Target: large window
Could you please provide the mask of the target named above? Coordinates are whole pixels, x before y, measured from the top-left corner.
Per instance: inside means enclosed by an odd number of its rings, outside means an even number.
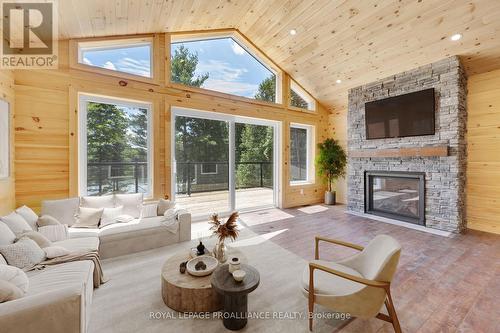
[[[171,78],[172,82],[193,86],[264,101],[277,102],[277,76],[275,70],[247,51],[243,44],[231,37],[211,39],[174,41],[171,45]]]
[[[83,42],[78,42],[78,62],[81,64],[134,75],[149,78],[153,77],[152,64],[152,38],[136,38],[132,39],[110,40],[99,41]]]
[[[312,149],[313,145],[312,138],[313,127],[305,125],[293,124],[290,127],[290,180],[291,184],[296,184],[313,182],[312,157]]]
[[[144,193],[149,197],[152,193],[152,143],[151,108],[150,104],[132,102],[86,95],[80,95],[80,102],[79,150],[80,176],[80,191],[82,195],[101,195],[109,193]]]

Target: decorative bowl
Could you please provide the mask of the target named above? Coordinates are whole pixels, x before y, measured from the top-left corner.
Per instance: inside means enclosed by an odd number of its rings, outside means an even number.
[[[218,260],[215,258],[211,256],[206,255],[202,255],[192,259],[188,261],[187,265],[187,269],[188,273],[194,276],[205,276],[210,274],[217,268],[218,264]],[[205,269],[198,270],[197,271],[195,266],[201,261],[206,265]]]
[[[232,273],[234,279],[238,282],[242,282],[244,280],[246,273],[244,270],[237,270]]]

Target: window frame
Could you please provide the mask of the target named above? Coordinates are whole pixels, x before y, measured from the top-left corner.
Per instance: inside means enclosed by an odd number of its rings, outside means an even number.
[[[288,180],[291,186],[296,186],[300,185],[313,184],[315,183],[315,170],[313,161],[314,157],[314,150],[315,144],[314,140],[315,134],[315,129],[313,125],[302,124],[296,123],[290,123],[289,132],[290,139],[289,137],[290,151],[291,149],[291,132],[292,128],[300,129],[304,129],[307,131],[306,134],[306,180],[291,180],[291,171]],[[290,152],[289,161],[289,171],[292,167],[292,157]]]
[[[140,101],[127,99],[111,96],[104,96],[87,93],[78,93],[78,100],[79,109],[78,116],[78,137],[77,141],[78,149],[78,196],[84,196],[88,195],[87,186],[87,167],[88,163],[87,152],[87,104],[91,102],[116,105],[120,106],[142,108],[147,110],[147,161],[148,183],[148,192],[143,194],[146,199],[153,198],[154,194],[154,148],[153,103],[145,101]]]
[[[75,39],[70,41],[70,67],[76,69],[111,76],[154,84],[159,84],[160,80],[160,68],[158,60],[155,53],[159,46],[159,37],[156,35],[139,35],[135,36],[93,38]],[[150,69],[151,77],[142,76],[117,70],[113,70],[83,63],[82,52],[84,48],[92,48],[105,50],[131,46],[136,46],[141,44],[150,44],[150,61],[151,67]]]
[[[275,102],[264,101],[214,90],[204,88],[188,86],[183,84],[171,81],[171,63],[170,61],[171,53],[167,55],[169,58],[169,62],[167,70],[168,81],[171,86],[183,89],[206,92],[217,95],[228,96],[248,102],[263,104],[280,105],[284,105],[283,96],[283,71],[270,59],[247,39],[236,31],[208,32],[201,31],[194,33],[172,33],[170,36],[169,46],[168,50],[171,52],[172,45],[177,43],[203,41],[230,38],[235,42],[257,61],[263,66],[274,74],[276,79],[275,98]]]
[[[290,83],[289,88],[290,92],[289,97],[287,102],[289,107],[290,108],[302,111],[305,110],[312,112],[316,112],[316,100],[303,88],[296,82],[294,80],[290,80]],[[291,92],[292,90],[297,94],[305,101],[307,102],[308,106],[306,109],[291,105]]]
[[[218,173],[218,164],[215,163],[215,172],[204,172],[203,170],[205,165],[211,165],[209,164],[203,164],[202,162],[201,167],[200,174],[203,175],[217,175]]]

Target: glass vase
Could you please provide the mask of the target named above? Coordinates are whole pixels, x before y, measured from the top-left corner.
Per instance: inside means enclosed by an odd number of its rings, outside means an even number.
[[[227,259],[227,248],[225,245],[224,240],[220,240],[215,246],[213,252],[214,256],[220,263],[224,263]]]

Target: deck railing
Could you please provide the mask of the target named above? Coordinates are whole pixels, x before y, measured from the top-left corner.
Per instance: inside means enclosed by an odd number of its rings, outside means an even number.
[[[148,167],[147,162],[90,162],[87,166],[87,190],[90,195],[99,195],[118,192],[131,193],[148,193]],[[176,193],[190,195],[194,193],[229,190],[229,162],[210,162],[203,161],[199,162],[176,162]],[[236,189],[255,188],[273,188],[273,163],[266,161],[255,161],[253,162],[235,162],[236,172],[235,183]]]

